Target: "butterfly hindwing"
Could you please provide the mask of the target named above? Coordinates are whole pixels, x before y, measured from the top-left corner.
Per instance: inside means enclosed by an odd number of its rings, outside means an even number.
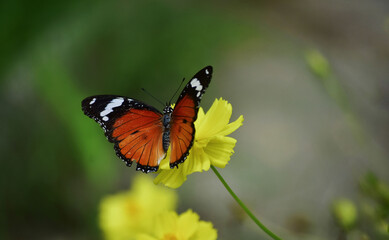
[[[110,95],[98,95],[86,98],[82,102],[82,108],[85,114],[99,123],[104,130],[105,134],[109,141],[115,143],[114,147],[118,156],[130,166],[133,160],[137,162],[137,170],[141,170],[145,172],[157,171],[159,163],[164,157],[165,153],[162,147],[162,139],[163,127],[161,121],[162,114],[156,109],[137,100],[120,96]]]
[[[185,87],[179,97],[173,110],[170,134],[171,153],[170,162],[170,167],[172,168],[185,160],[191,147],[192,147],[195,134],[195,130],[194,123],[197,118],[198,109],[202,97],[211,80],[213,70],[211,66],[207,66],[198,72],[189,82]]]

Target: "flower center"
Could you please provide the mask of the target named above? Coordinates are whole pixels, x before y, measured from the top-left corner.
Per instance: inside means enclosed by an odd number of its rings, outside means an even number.
[[[134,201],[130,200],[128,201],[127,201],[125,205],[125,209],[127,214],[132,217],[136,217],[136,216],[140,215],[141,211],[141,210],[140,206]]]
[[[171,233],[168,233],[164,235],[162,239],[163,240],[178,240],[178,239],[175,235]]]

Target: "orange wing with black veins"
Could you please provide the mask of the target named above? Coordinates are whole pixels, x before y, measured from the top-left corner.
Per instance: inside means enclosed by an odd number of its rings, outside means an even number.
[[[213,70],[211,66],[208,66],[199,71],[189,82],[185,87],[179,97],[173,111],[170,136],[171,149],[170,166],[172,168],[185,161],[191,147],[192,147],[195,135],[195,130],[194,123],[197,118],[198,109],[202,97],[211,80]]]
[[[109,141],[114,143],[114,147],[117,155],[125,162],[127,166],[130,166],[134,160],[137,164],[137,169],[147,173],[157,171],[160,161],[165,157],[165,153],[163,149],[162,139],[163,127],[161,119],[162,115],[158,110],[137,100],[120,96],[108,95],[99,95],[86,98],[82,103],[82,108],[85,114],[92,118],[102,126]]]
[[[194,122],[197,117],[197,113],[198,109],[195,108],[194,100],[186,95],[174,109],[172,116],[172,121],[170,137],[171,148],[170,165],[172,167],[176,166],[185,160],[193,143],[195,133]]]
[[[123,116],[117,120],[113,126],[112,136],[115,140],[115,150],[120,158],[130,161],[136,161],[138,165],[137,169],[145,172],[156,171],[161,160],[165,157],[165,153],[163,149],[162,140],[163,126],[161,120],[161,116],[155,112],[137,109],[131,109]]]

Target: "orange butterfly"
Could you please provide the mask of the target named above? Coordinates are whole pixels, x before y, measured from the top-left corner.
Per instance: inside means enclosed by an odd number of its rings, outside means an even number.
[[[175,105],[174,110],[168,103],[162,113],[155,108],[135,99],[120,96],[110,95],[98,95],[85,98],[82,102],[82,109],[85,114],[99,123],[104,130],[106,136],[109,141],[114,143],[114,148],[118,156],[125,162],[127,166],[131,166],[133,161],[137,162],[137,170],[147,173],[157,171],[161,160],[165,158],[169,146],[171,147],[170,166],[172,169],[180,163],[184,162],[193,143],[195,132],[194,122],[197,118],[198,109],[201,98],[209,84],[211,79],[213,70],[211,66],[207,66],[198,72],[186,85],[180,95]]]

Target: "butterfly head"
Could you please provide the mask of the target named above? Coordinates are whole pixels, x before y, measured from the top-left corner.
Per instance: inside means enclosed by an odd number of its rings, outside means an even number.
[[[173,109],[170,104],[166,104],[165,108],[163,110],[164,115],[165,114],[172,113],[173,111]]]

